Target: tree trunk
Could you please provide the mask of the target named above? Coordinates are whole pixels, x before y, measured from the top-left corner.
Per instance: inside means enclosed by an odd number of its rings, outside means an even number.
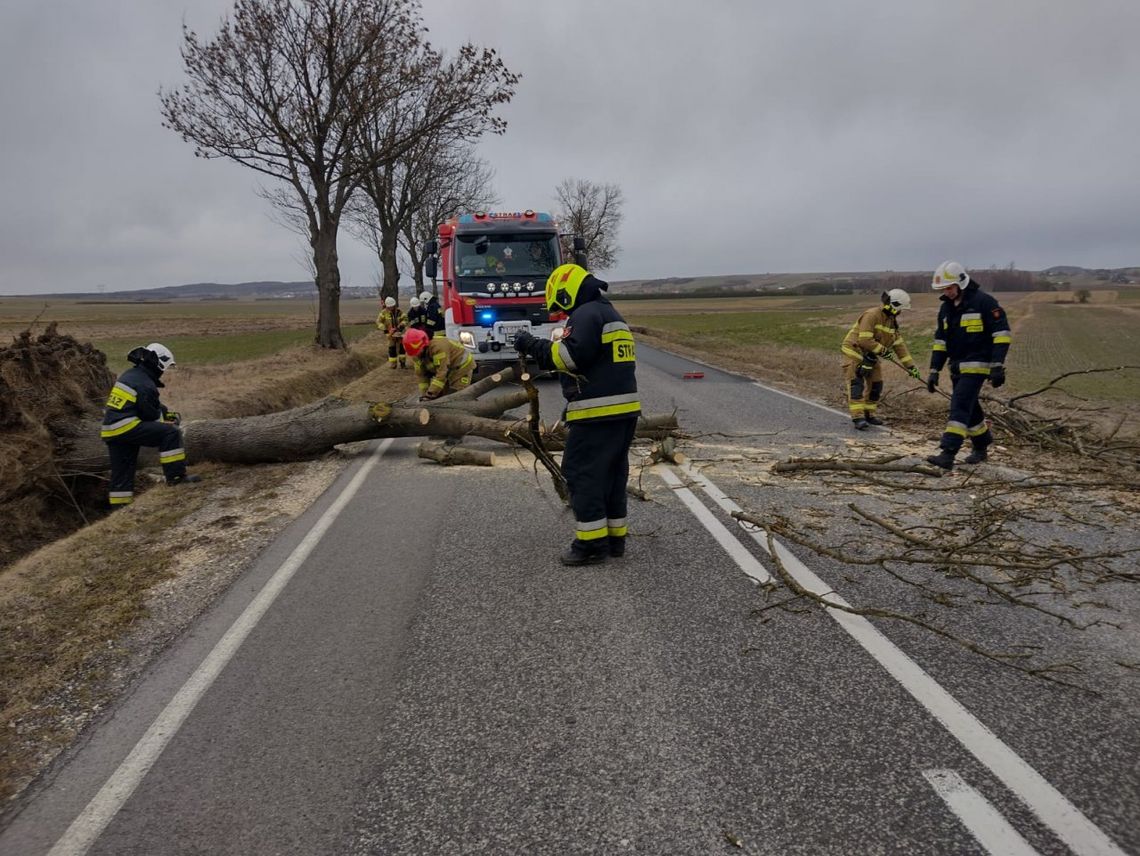
[[[392,296],[398,300],[398,293],[399,271],[398,267],[397,242],[398,235],[394,232],[390,234],[381,234],[379,244],[380,251],[379,256],[382,272],[381,298]]]
[[[325,348],[346,349],[346,344],[340,328],[340,309],[341,281],[339,272],[337,247],[338,221],[328,212],[322,212],[321,221],[316,233],[311,236],[316,283],[319,296],[319,306],[317,344]]]

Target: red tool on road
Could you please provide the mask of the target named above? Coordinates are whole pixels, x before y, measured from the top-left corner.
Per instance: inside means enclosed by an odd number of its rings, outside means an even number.
[[[704,373],[700,371],[689,371],[683,373],[682,378],[685,379],[701,379],[704,377]]]

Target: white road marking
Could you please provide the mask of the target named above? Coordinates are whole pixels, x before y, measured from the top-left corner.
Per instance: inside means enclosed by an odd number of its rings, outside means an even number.
[[[272,576],[151,725],[129,754],[49,852],[48,856],[83,856],[122,807],[209,688],[231,659],[355,494],[381,456],[387,451],[393,439],[383,441],[342,492]]]
[[[923,775],[934,789],[983,848],[993,856],[1040,856],[1037,852],[980,793],[968,784],[953,770],[923,770]]]
[[[902,651],[878,631],[867,618],[825,606],[826,612],[890,674],[976,758],[992,772],[1079,856],[1124,856],[1124,852],[1077,808]],[[773,539],[777,556],[785,569],[802,587],[838,606],[850,605],[802,563],[778,541]],[[679,468],[723,508],[738,507],[708,479],[687,463]],[[768,552],[766,534],[751,530],[752,537]],[[668,471],[663,465],[656,465],[658,473]]]
[[[771,575],[747,548],[743,546],[723,524],[707,509],[669,468],[659,464],[654,469],[687,507],[746,574],[761,583],[768,583],[771,579]]]
[[[765,390],[823,410],[831,414],[837,415],[849,419],[849,414],[809,399],[772,387],[768,386],[757,381],[752,381],[753,385]]]

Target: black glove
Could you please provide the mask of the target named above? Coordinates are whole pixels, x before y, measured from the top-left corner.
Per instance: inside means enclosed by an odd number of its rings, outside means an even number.
[[[939,381],[939,372],[933,370],[929,373],[926,386],[929,393],[934,393],[935,389],[938,385]]]
[[[856,367],[855,374],[857,378],[864,378],[872,372],[878,359],[876,355],[867,352],[863,357],[861,363]]]
[[[1005,384],[1006,378],[1006,373],[1004,365],[998,365],[996,366],[992,366],[990,372],[990,380],[993,388],[998,388]]]
[[[532,346],[539,340],[528,331],[524,330],[516,334],[513,344],[516,351],[521,354],[530,354]]]

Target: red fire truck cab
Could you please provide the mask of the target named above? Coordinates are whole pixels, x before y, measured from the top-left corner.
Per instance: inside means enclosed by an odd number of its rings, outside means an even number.
[[[437,227],[438,240],[426,245],[429,255],[424,270],[437,288],[448,338],[458,341],[471,351],[480,366],[517,360],[513,338],[524,329],[536,336],[557,339],[563,332],[566,313],[547,311],[545,304],[545,283],[550,273],[563,262],[557,223],[550,214],[528,210],[519,212],[468,213],[450,219]],[[576,250],[582,246],[580,239],[575,240]],[[437,272],[443,283],[436,286]]]

